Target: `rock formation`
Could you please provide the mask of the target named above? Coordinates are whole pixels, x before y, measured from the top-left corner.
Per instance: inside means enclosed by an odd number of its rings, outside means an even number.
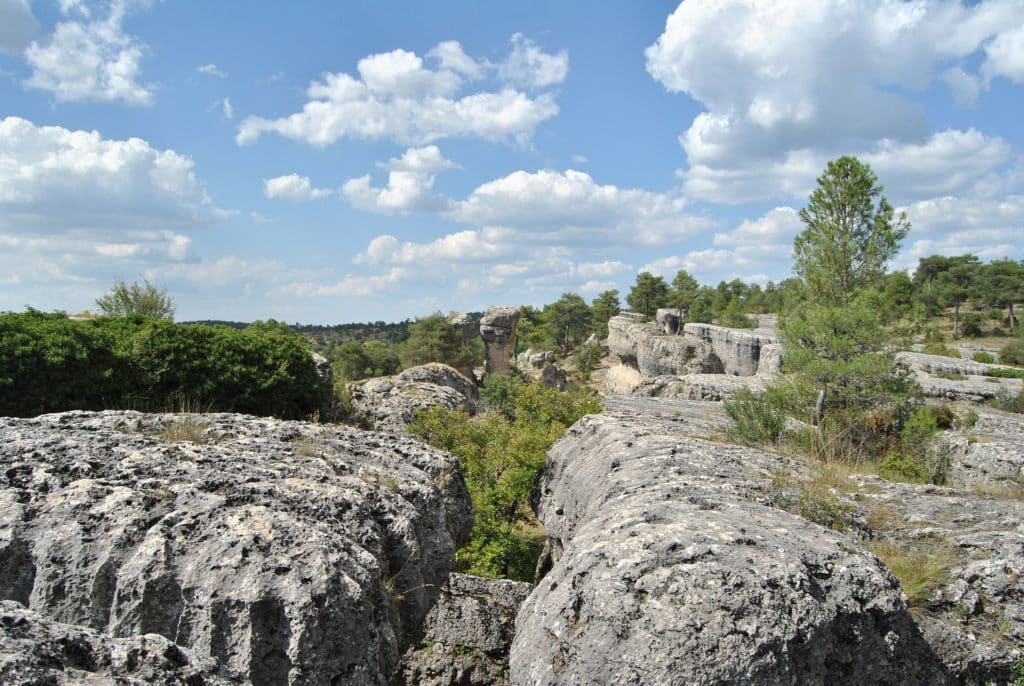
[[[1024,632],[1024,594],[1018,577],[1024,565],[1024,504],[1018,499],[979,497],[964,489],[891,483],[876,476],[852,477],[848,488],[828,493],[845,531],[824,528],[799,515],[816,516],[806,485],[817,477],[806,463],[768,452],[711,441],[726,422],[720,404],[634,397],[606,397],[604,414],[581,419],[554,447],[540,489],[538,513],[549,535],[550,570],[520,609],[510,660],[511,679],[519,684],[694,683],[979,684],[1012,682]],[[950,550],[948,573],[912,613],[897,581],[866,548],[871,541],[889,542],[901,549],[931,545]],[[975,430],[998,437],[1023,429],[1020,420],[983,408]],[[1024,464],[1024,447],[1017,447],[1017,464]]]
[[[478,394],[474,383],[452,367],[439,363],[429,363],[407,369],[395,376],[374,378],[345,385],[351,399],[350,420],[365,428],[379,431],[404,432],[406,425],[413,421],[416,410],[438,407],[454,410],[463,410],[473,415],[478,409]]]
[[[405,647],[416,642],[425,617],[447,577],[457,544],[466,539],[472,518],[469,500],[455,457],[414,440],[342,427],[224,414],[196,415],[147,415],[134,412],[71,412],[28,419],[0,418],[0,598],[15,601],[50,620],[125,638],[156,633],[188,650],[192,658],[179,656],[167,644],[145,638],[109,645],[139,646],[187,666],[211,657],[228,677],[256,684],[386,684]],[[18,625],[0,623],[5,642],[21,640]],[[81,660],[107,649],[85,638]]]
[[[1005,366],[980,363],[956,358],[906,351],[896,353],[896,360],[910,367],[925,396],[950,400],[966,400],[976,402],[982,402],[1004,395],[1017,393],[1022,390],[1021,380],[987,376],[988,370]]]
[[[480,334],[484,341],[486,358],[485,367],[486,373],[503,374],[509,374],[511,370],[510,362],[511,354],[515,347],[515,328],[520,315],[518,309],[511,307],[491,307],[480,321]]]
[[[721,362],[723,373],[738,376],[752,376],[758,373],[762,347],[769,345],[776,345],[780,342],[773,333],[723,327],[710,324],[688,323],[683,326],[684,334],[708,344],[712,352]]]
[[[520,605],[534,587],[529,584],[500,579],[489,579],[463,574],[452,574],[426,619],[424,635],[420,644],[408,651],[403,659],[401,675],[406,686],[506,686],[508,651],[513,637],[516,614]]]
[[[222,674],[214,660],[196,658],[163,636],[152,634],[119,638],[106,635],[91,629],[52,621],[12,601],[0,601],[0,683],[13,685],[44,684],[62,685],[89,684],[164,684],[168,686],[217,686],[241,683]]]

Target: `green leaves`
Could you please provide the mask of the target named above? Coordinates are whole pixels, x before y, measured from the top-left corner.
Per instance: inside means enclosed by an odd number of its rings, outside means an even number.
[[[144,279],[142,286],[137,282],[128,284],[122,279],[115,284],[110,291],[95,301],[103,316],[120,316],[137,315],[172,320],[175,310],[173,301],[168,295],[166,289],[159,289],[154,286]]]

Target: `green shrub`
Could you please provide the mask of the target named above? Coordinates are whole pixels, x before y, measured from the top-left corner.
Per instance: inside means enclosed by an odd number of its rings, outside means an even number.
[[[566,428],[585,414],[601,410],[599,402],[590,395],[562,393],[533,384],[524,384],[510,380],[486,382],[485,402],[505,410],[470,418],[465,412],[434,408],[421,412],[409,430],[435,446],[450,451],[458,457],[474,507],[475,519],[469,543],[456,553],[459,569],[478,575],[532,581],[536,562],[543,545],[529,502],[546,460],[548,448],[565,432]]]
[[[725,327],[736,328],[755,328],[755,324],[754,320],[746,315],[739,304],[737,300],[731,300],[719,316],[718,319],[718,324]]]
[[[926,354],[943,356],[953,358],[961,358],[960,354],[957,350],[939,342],[925,343],[923,350]]]
[[[726,430],[727,437],[734,442],[747,445],[778,444],[782,436],[786,417],[786,403],[780,390],[770,389],[760,396],[754,396],[748,389],[743,389],[736,393],[734,401],[726,401],[723,406],[726,413],[734,423]]]
[[[976,362],[980,363],[989,364],[995,363],[996,359],[991,353],[984,351],[978,351],[973,354],[971,359]]]
[[[930,479],[927,468],[915,459],[894,452],[885,458],[878,466],[878,474],[884,478],[894,482],[917,483],[929,483]]]
[[[1000,363],[1018,366],[1024,366],[1024,338],[1015,338],[1007,343],[1000,351],[999,357]]]
[[[173,324],[170,320],[131,316],[74,321],[61,314],[31,312],[0,315],[0,414],[23,416],[74,409],[105,409],[122,407],[162,410],[175,408],[185,397],[212,409],[301,419],[325,405],[330,393],[318,376],[306,343],[284,324],[258,322],[242,330],[218,326]]]
[[[991,401],[992,406],[1005,411],[1024,414],[1024,390],[1015,394],[1004,394],[999,396]]]
[[[1004,368],[989,368],[986,372],[986,376],[991,377],[999,378],[1024,379],[1024,369]]]

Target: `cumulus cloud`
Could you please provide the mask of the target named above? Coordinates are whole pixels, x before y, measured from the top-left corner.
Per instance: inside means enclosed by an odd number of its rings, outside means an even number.
[[[689,194],[716,201],[746,202],[757,184],[765,189],[760,199],[787,193],[799,181],[793,176],[773,176],[772,166],[788,171],[799,160],[870,150],[884,140],[896,145],[923,145],[932,134],[923,110],[907,94],[924,90],[935,80],[944,79],[961,99],[969,97],[973,82],[980,88],[998,75],[1019,80],[1023,54],[1017,34],[1024,23],[1024,5],[1010,0],[985,0],[972,6],[946,2],[901,3],[882,0],[853,4],[835,0],[804,0],[782,3],[753,3],[740,0],[688,0],[668,18],[664,32],[646,52],[648,72],[671,91],[687,93],[706,106],[680,138],[691,168],[684,175]],[[968,67],[981,54],[981,65],[973,74]]]
[[[42,42],[32,42],[23,55],[34,72],[25,82],[27,86],[52,92],[58,101],[79,101],[122,102],[133,105],[150,105],[153,99],[152,87],[138,83],[141,71],[140,63],[147,49],[144,43],[124,33],[122,26],[127,11],[133,5],[147,6],[147,1],[113,0],[106,18],[92,20],[89,6],[81,2],[65,2],[60,5],[65,15],[77,14],[80,18],[59,21],[52,35]]]
[[[271,290],[271,294],[289,297],[364,297],[379,294],[393,288],[409,276],[408,270],[397,267],[380,274],[372,275],[360,275],[348,274],[341,279],[332,284],[320,284],[308,281],[300,281],[292,282]]]
[[[512,52],[499,69],[499,77],[527,88],[542,88],[562,83],[568,75],[569,67],[568,51],[564,49],[553,55],[545,53],[535,42],[518,33],[511,38]]]
[[[247,260],[234,255],[228,255],[209,262],[199,261],[155,266],[145,270],[144,276],[151,281],[185,281],[207,288],[222,288],[229,285],[235,285],[255,281],[265,284],[280,281],[287,272],[285,265],[278,260]]]
[[[235,140],[240,144],[252,143],[265,133],[273,133],[319,146],[329,145],[342,138],[389,139],[417,146],[450,137],[473,136],[494,141],[528,142],[538,125],[557,114],[558,108],[551,93],[528,95],[508,85],[495,90],[460,95],[467,84],[500,67],[468,57],[456,41],[445,41],[426,54],[437,66],[429,66],[415,53],[400,49],[363,58],[357,65],[358,76],[342,73],[326,73],[322,80],[311,83],[307,90],[308,101],[300,112],[276,119],[249,117],[242,122]],[[513,54],[526,49],[535,65],[522,67],[536,89],[552,83],[558,72],[536,45],[520,37],[513,45]],[[564,57],[567,70],[567,54],[553,57],[559,65]]]
[[[107,140],[95,131],[74,131],[54,126],[40,126],[16,116],[0,120],[0,222],[0,229],[22,233],[57,232],[73,229],[175,229],[190,228],[211,219],[215,208],[194,172],[192,160],[171,150],[157,150],[141,139]]]
[[[394,158],[380,166],[388,171],[388,186],[381,188],[372,186],[370,175],[348,180],[342,187],[341,194],[356,208],[388,214],[398,213],[402,214],[412,211],[437,211],[447,206],[447,200],[431,193],[437,172],[457,166],[452,162],[444,158],[436,145],[407,149],[401,158]]]
[[[559,171],[543,170],[533,173],[519,171],[480,186],[465,200],[454,205],[448,216],[463,222],[512,231],[517,239],[564,243],[579,241],[581,245],[624,244],[660,245],[667,241],[687,238],[708,227],[709,221],[685,213],[686,202],[679,196],[636,189],[623,189],[613,185],[598,185],[589,174],[573,170]]]
[[[36,22],[31,10],[28,0],[0,0],[0,53],[19,54],[27,47],[36,28]]]
[[[1024,257],[1024,246],[1020,239],[1024,234],[1024,195],[1017,194],[997,200],[969,197],[945,196],[912,203],[904,208],[912,225],[907,247],[897,260],[898,265],[909,267],[915,266],[919,258],[938,253],[946,255],[972,253],[986,260],[1007,257],[1018,259]]]
[[[293,173],[291,174],[264,180],[264,194],[270,199],[284,199],[294,203],[299,203],[317,199],[331,195],[332,191],[328,189],[318,189],[313,187],[310,178]]]

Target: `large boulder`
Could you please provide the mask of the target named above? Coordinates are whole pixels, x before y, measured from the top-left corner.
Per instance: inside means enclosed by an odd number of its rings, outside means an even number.
[[[349,419],[363,427],[379,431],[404,432],[407,425],[413,421],[417,410],[441,407],[452,410],[463,410],[473,415],[478,409],[478,396],[475,384],[463,374],[450,366],[439,363],[429,363],[407,369],[395,376],[374,378],[346,385],[350,398]]]
[[[511,370],[510,359],[515,346],[515,328],[520,316],[519,310],[512,307],[491,307],[480,321],[480,333],[485,345],[485,373],[509,374]]]
[[[462,574],[452,574],[443,588],[436,604],[427,616],[422,642],[407,652],[403,659],[401,675],[403,683],[409,686],[507,686],[508,653],[513,637],[516,614],[521,604],[533,589],[531,584],[502,579],[491,579]]]
[[[226,414],[192,415],[148,415],[135,412],[73,412],[26,419],[0,419],[0,598],[14,600],[51,620],[126,638],[155,633],[187,649],[194,658],[212,658],[229,677],[257,684],[386,684],[404,648],[418,640],[423,620],[448,576],[456,547],[466,539],[473,515],[456,458],[411,439],[341,427]]]
[[[899,584],[879,560],[848,538],[776,506],[771,475],[787,470],[797,474],[807,468],[776,454],[700,439],[714,422],[706,417],[713,404],[657,401],[657,415],[633,398],[606,404],[605,414],[584,417],[554,446],[540,488],[538,514],[548,533],[552,567],[519,610],[510,660],[510,675],[517,684],[652,684],[733,683],[940,684],[956,682],[921,635],[906,606]]]
[[[974,424],[957,431],[948,432],[945,437],[950,447],[947,478],[951,482],[968,489],[1004,489],[1024,496],[1024,416],[981,406],[975,408],[959,408],[964,417],[972,413],[977,418]]]

